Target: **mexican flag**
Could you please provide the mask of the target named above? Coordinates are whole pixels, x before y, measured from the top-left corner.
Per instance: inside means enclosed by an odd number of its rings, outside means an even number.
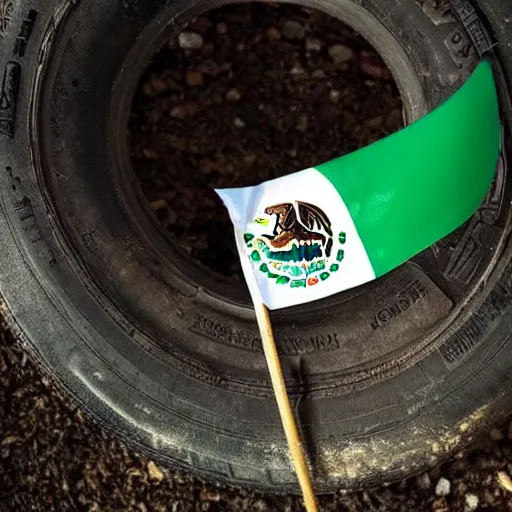
[[[460,226],[473,214],[488,191],[494,175],[499,154],[501,133],[497,96],[490,62],[481,62],[466,82],[454,95],[432,112],[408,127],[363,149],[332,161],[252,187],[217,190],[228,210],[234,226],[236,240],[246,279],[253,299],[260,300],[270,309],[283,308],[323,298],[363,284],[384,275]]]

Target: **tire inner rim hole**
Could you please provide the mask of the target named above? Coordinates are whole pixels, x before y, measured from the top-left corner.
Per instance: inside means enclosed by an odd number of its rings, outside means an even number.
[[[132,104],[129,126],[129,148],[132,162],[142,194],[155,218],[184,254],[204,267],[235,282],[244,282],[229,217],[214,188],[252,185],[312,166],[361,148],[401,128],[403,123],[401,98],[392,76],[374,48],[360,35],[342,22],[320,11],[288,4],[245,3],[225,6],[208,12],[193,20],[156,53],[140,79]]]

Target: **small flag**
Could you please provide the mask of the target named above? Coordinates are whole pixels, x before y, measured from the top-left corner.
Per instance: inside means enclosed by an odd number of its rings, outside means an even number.
[[[494,175],[499,154],[501,129],[496,91],[490,63],[486,61],[480,63],[464,85],[442,105],[418,121],[398,132],[361,150],[321,165],[251,187],[217,190],[229,211],[235,230],[237,245],[250,291],[270,309],[283,308],[323,298],[366,283],[387,273],[457,228],[473,214],[488,191]]]

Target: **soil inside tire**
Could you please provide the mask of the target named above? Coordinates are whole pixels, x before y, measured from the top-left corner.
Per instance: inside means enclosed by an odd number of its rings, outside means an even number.
[[[358,34],[342,23],[321,12],[292,6],[254,3],[220,8],[196,19],[157,53],[141,79],[133,103],[130,124],[130,146],[133,165],[144,195],[161,224],[177,241],[186,254],[210,269],[236,281],[243,280],[227,212],[213,188],[251,185],[324,162],[367,145],[399,129],[402,125],[401,99],[391,75],[373,48]]]

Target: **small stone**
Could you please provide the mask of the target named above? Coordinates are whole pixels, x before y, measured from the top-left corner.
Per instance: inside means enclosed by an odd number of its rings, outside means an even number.
[[[280,40],[282,36],[281,33],[276,27],[272,26],[273,27],[270,27],[266,30],[265,35],[266,39],[270,41],[276,41]]]
[[[425,490],[429,489],[431,485],[431,480],[428,474],[429,473],[424,473],[424,474],[418,477],[417,480],[417,484],[420,489]]]
[[[372,57],[364,57],[361,61],[360,66],[361,72],[366,75],[373,78],[378,79],[389,79],[393,77],[390,72],[387,68],[384,63],[377,59]]]
[[[234,126],[238,128],[242,128],[245,127],[245,122],[241,119],[238,117],[236,117],[233,122]]]
[[[237,52],[244,52],[246,47],[245,48],[245,44],[242,42],[238,42],[235,47]]]
[[[465,512],[471,512],[477,509],[479,504],[479,500],[478,496],[474,494],[469,493],[465,495]]]
[[[145,146],[142,150],[142,153],[144,157],[150,159],[157,160],[159,157],[158,153],[153,150],[146,147]]]
[[[290,75],[295,76],[301,76],[306,74],[306,73],[303,67],[297,64],[296,64],[289,70]]]
[[[183,120],[189,117],[191,113],[191,110],[188,105],[184,104],[180,104],[180,105],[173,106],[170,111],[169,114],[171,118]]]
[[[431,507],[432,512],[450,512],[447,502],[445,497],[439,497],[432,502]]]
[[[7,446],[12,444],[16,444],[22,441],[22,439],[18,436],[12,435],[14,436],[8,436],[3,439],[1,443],[2,446]]]
[[[142,89],[143,93],[149,97],[155,97],[161,94],[167,92],[171,88],[171,84],[169,82],[158,77],[155,77],[154,79],[144,85]]]
[[[219,75],[221,71],[221,69],[217,63],[214,61],[209,59],[204,61],[197,67],[197,70],[206,75],[210,76],[215,77]]]
[[[335,89],[331,89],[329,92],[329,98],[331,102],[336,103],[339,101],[341,95],[340,91],[339,91]]]
[[[495,428],[490,431],[490,436],[493,441],[500,441],[504,439],[504,438],[503,434],[501,430],[497,428]]]
[[[384,119],[384,116],[380,115],[366,120],[365,123],[366,126],[371,129],[378,129],[382,127]]]
[[[228,30],[227,24],[222,22],[221,22],[217,24],[216,29],[217,34],[222,35],[223,35],[227,34]]]
[[[157,199],[159,200],[152,201],[150,204],[151,209],[154,211],[156,211],[165,208],[167,205],[166,201],[163,199]]]
[[[202,87],[204,84],[204,79],[203,75],[200,71],[194,70],[188,70],[186,76],[186,82],[188,86],[193,87]]]
[[[300,132],[304,132],[307,130],[308,126],[308,118],[305,114],[301,114],[299,117],[296,127],[296,130]]]
[[[249,165],[250,165],[254,164],[257,160],[257,156],[255,154],[251,153],[250,153],[245,156],[244,157],[244,162]]]
[[[435,494],[438,496],[447,496],[449,493],[450,495],[451,485],[450,481],[443,477],[441,477],[438,481],[435,488]]]
[[[219,502],[221,498],[221,496],[219,492],[214,490],[209,490],[205,488],[202,488],[200,494],[200,500],[203,501],[215,502]]]
[[[317,38],[311,37],[307,37],[305,41],[305,50],[309,52],[318,52],[321,50],[322,46],[322,41],[321,41]]]
[[[241,94],[238,89],[234,88],[232,88],[227,91],[226,95],[226,99],[231,102],[236,102],[240,100],[241,96]]]
[[[181,49],[188,50],[198,50],[202,48],[204,43],[204,39],[201,35],[195,32],[181,32],[178,37],[178,42]]]
[[[150,479],[160,482],[164,479],[164,475],[162,471],[158,468],[154,462],[150,461],[147,466],[148,471]]]
[[[205,16],[200,16],[194,20],[189,24],[187,28],[189,32],[195,32],[201,34],[205,34],[208,29],[212,26],[212,22]]]
[[[325,78],[326,76],[325,72],[321,69],[316,69],[318,70],[314,70],[311,75],[313,78],[318,79]]]
[[[512,492],[512,480],[510,476],[507,472],[503,471],[498,471],[497,476],[498,481],[501,486],[509,492]]]
[[[266,502],[264,500],[260,499],[259,499],[252,504],[252,510],[254,510],[256,512],[263,512],[268,510],[268,506]]]
[[[342,44],[336,44],[329,47],[328,52],[329,55],[335,64],[339,64],[347,62],[354,58],[354,54],[353,50],[346,46]]]
[[[282,34],[286,39],[291,40],[300,40],[304,39],[305,35],[305,29],[304,25],[299,22],[295,20],[286,20],[282,27]]]

